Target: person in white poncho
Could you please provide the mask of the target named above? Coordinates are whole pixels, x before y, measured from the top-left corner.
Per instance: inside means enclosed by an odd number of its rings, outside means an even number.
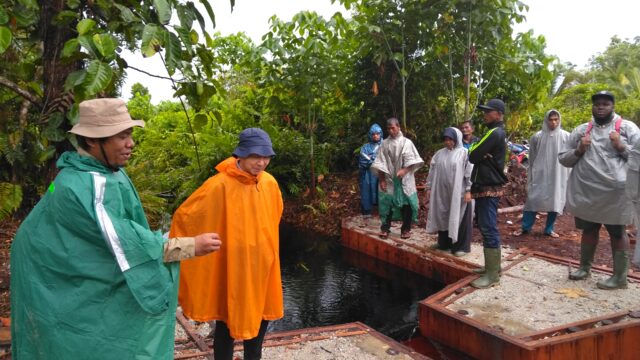
[[[580,267],[568,276],[573,280],[582,280],[590,276],[590,271],[599,238],[599,231],[603,223],[609,234],[613,258],[613,276],[596,284],[598,288],[610,290],[627,287],[627,274],[629,266],[629,241],[624,226],[632,222],[634,212],[631,202],[625,193],[625,184],[627,176],[627,162],[630,146],[640,140],[640,131],[634,123],[623,119],[614,112],[614,96],[605,90],[592,95],[592,120],[575,128],[565,146],[559,155],[559,160],[562,165],[572,168],[567,190],[567,208],[575,217],[576,228],[582,229]]]
[[[567,181],[571,169],[561,165],[558,160],[558,154],[571,134],[561,128],[561,116],[558,111],[552,109],[545,114],[542,129],[532,136],[530,140],[529,161],[530,165],[527,172],[527,199],[524,206],[521,230],[515,232],[514,235],[519,236],[530,232],[536,220],[536,212],[547,212],[546,223],[543,234],[555,238],[560,237],[554,230],[555,221],[558,214],[562,214],[565,205]]]
[[[468,153],[462,141],[462,132],[456,128],[450,127],[445,129],[443,135],[445,147],[437,151],[432,158],[426,183],[427,197],[429,201],[429,209],[426,228],[427,232],[432,234],[438,232],[438,241],[434,248],[441,250],[450,250],[456,257],[463,256],[470,252],[470,244],[472,237],[472,216],[471,195],[470,191],[471,185],[470,177],[473,166],[468,160]]]
[[[418,200],[414,174],[424,163],[412,141],[403,136],[397,118],[389,118],[386,123],[389,136],[383,142],[379,149],[375,160],[370,168],[378,175],[380,188],[378,204],[381,223],[380,238],[387,238],[390,233],[391,220],[402,219],[401,238],[409,238],[412,223],[417,222],[418,210]]]

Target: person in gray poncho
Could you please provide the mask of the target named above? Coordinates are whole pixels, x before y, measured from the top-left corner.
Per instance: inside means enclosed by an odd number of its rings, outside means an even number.
[[[450,250],[456,257],[463,256],[470,252],[470,244],[472,236],[472,216],[471,195],[470,191],[471,185],[470,177],[473,166],[468,160],[468,153],[462,140],[462,132],[456,128],[450,127],[445,129],[443,135],[445,147],[437,151],[432,158],[426,183],[427,197],[430,201],[426,229],[428,233],[438,233],[438,241],[435,247],[440,250]]]
[[[397,118],[389,118],[387,122],[387,130],[389,135],[378,149],[377,156],[370,169],[378,175],[380,189],[379,193],[378,208],[381,221],[381,238],[387,238],[390,233],[390,226],[392,219],[402,219],[401,238],[409,238],[412,222],[417,222],[418,210],[418,200],[414,174],[424,163],[412,141],[403,136]]]
[[[634,211],[631,202],[625,194],[625,184],[627,176],[627,161],[629,154],[629,146],[640,140],[640,131],[634,123],[623,119],[614,112],[615,97],[605,90],[592,95],[592,120],[575,128],[565,146],[559,155],[559,160],[562,165],[572,168],[568,183],[566,208],[575,216],[576,227],[582,230],[580,268],[569,275],[572,280],[586,279],[589,275],[599,237],[599,230],[604,223],[609,234],[613,256],[613,276],[597,283],[597,287],[603,289],[627,288],[627,275],[629,264],[629,243],[624,226],[631,223]]]
[[[519,236],[530,232],[536,220],[536,212],[547,212],[547,219],[543,234],[555,238],[560,237],[554,230],[555,221],[558,214],[562,214],[565,204],[567,181],[571,169],[561,165],[558,160],[558,154],[571,134],[561,128],[561,114],[556,110],[549,110],[545,115],[542,130],[533,135],[530,140],[529,161],[530,165],[527,174],[527,199],[524,206],[521,230],[515,232],[514,235]]]

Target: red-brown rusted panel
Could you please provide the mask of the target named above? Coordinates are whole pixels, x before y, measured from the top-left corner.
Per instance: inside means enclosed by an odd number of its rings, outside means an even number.
[[[451,285],[421,302],[419,309],[419,326],[421,334],[444,344],[449,347],[457,349],[477,359],[519,359],[544,360],[567,359],[638,359],[640,352],[640,319],[634,317],[631,309],[558,326],[540,331],[526,333],[516,336],[508,335],[474,319],[451,311],[446,307],[458,298],[463,297],[472,291],[468,285],[476,277],[470,276]],[[532,253],[514,260],[510,267],[532,256],[539,257],[551,262],[565,263],[570,260],[537,253]],[[634,276],[630,276],[630,281],[636,281]]]
[[[382,241],[377,237],[377,233],[366,231],[351,229],[345,226],[345,221],[343,221],[342,236],[342,244],[346,247],[363,253],[389,263],[406,269],[444,283],[452,283],[472,274],[472,270],[476,265],[454,258],[439,256],[432,251],[403,241],[399,239],[392,238],[393,244],[388,242]]]

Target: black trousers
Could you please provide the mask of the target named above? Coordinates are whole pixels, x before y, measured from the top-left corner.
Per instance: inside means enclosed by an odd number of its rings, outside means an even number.
[[[215,360],[232,360],[234,352],[234,340],[231,336],[227,325],[222,321],[217,320],[216,323],[213,346]],[[262,320],[258,335],[254,338],[243,341],[244,355],[244,360],[257,360],[261,359],[262,351],[262,344],[267,330],[268,324],[268,320]]]
[[[401,208],[402,224],[401,231],[406,232],[411,230],[412,220],[412,210],[410,205],[405,205]],[[381,231],[390,231],[391,222],[392,216],[392,211],[390,211],[386,218],[382,219]]]
[[[470,246],[472,238],[472,230],[473,226],[472,223],[473,219],[472,216],[473,210],[471,203],[467,203],[458,231],[458,241],[454,244],[448,235],[448,231],[438,231],[438,245],[439,249],[446,250],[450,249],[452,253],[460,251],[466,252],[470,252]]]

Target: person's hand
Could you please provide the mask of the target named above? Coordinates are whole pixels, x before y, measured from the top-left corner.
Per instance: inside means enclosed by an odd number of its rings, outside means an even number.
[[[614,148],[615,149],[619,152],[625,151],[626,147],[621,140],[620,135],[617,131],[611,131],[609,137],[611,141]]]
[[[465,191],[464,197],[464,201],[465,203],[469,203],[472,199],[471,194],[468,190],[466,193]]]
[[[381,191],[386,192],[387,188],[386,180],[383,178],[381,179],[379,179],[379,185]]]
[[[222,243],[220,237],[217,233],[203,233],[195,237],[195,255],[198,256],[206,255],[212,252],[219,250]]]
[[[407,174],[409,170],[408,168],[400,168],[402,169],[398,170],[396,176],[399,178],[401,178]]]
[[[591,143],[591,139],[589,134],[587,134],[581,139],[578,145],[577,151],[581,154],[584,154],[587,150]]]

